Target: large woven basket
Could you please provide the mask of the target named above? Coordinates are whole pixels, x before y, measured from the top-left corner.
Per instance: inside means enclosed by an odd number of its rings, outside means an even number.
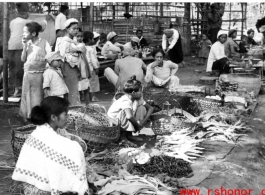
[[[85,124],[83,124],[79,126],[77,130],[75,130],[67,129],[68,132],[77,135],[83,139],[86,143],[88,147],[87,152],[88,153],[94,152],[98,152],[102,151],[108,147],[110,143],[118,141],[118,140],[120,136],[120,126],[107,127],[99,126],[88,126]]]
[[[14,157],[15,162],[17,162],[21,149],[26,140],[29,136],[36,128],[36,126],[34,125],[26,125],[28,126],[23,126],[18,128],[12,129],[11,139],[11,143],[13,151]]]
[[[242,88],[246,88],[247,91],[250,92],[254,91],[255,92],[255,96],[257,96],[259,93],[262,83],[260,76],[255,74],[241,73],[232,73],[234,74],[222,75],[221,74],[220,79],[225,76],[227,76],[230,82],[237,82],[239,87]]]
[[[69,114],[68,121],[66,128],[68,132],[78,136],[82,138],[87,144],[88,148],[87,152],[89,153],[93,151],[95,152],[99,152],[105,149],[109,144],[118,140],[120,136],[120,132],[119,125],[113,120],[108,117],[104,114],[98,111],[91,107],[79,106],[70,107],[68,114]]]

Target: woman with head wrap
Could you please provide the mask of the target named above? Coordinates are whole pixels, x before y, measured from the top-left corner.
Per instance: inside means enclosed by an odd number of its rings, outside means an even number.
[[[21,42],[23,35],[23,29],[26,24],[27,23],[31,21],[29,19],[28,21],[29,13],[29,7],[28,3],[16,3],[17,13],[17,17],[10,22],[10,38],[8,42],[8,50],[9,72],[9,78],[8,85],[9,83],[9,88],[12,88],[12,94],[13,92],[15,97],[21,95],[22,82],[23,78],[23,63],[21,60],[21,56],[23,48],[22,42]]]
[[[164,33],[162,39],[162,47],[165,53],[168,54],[169,57],[172,62],[177,63],[181,63],[183,60],[183,56],[181,40],[181,36],[178,31],[172,28],[173,29],[168,29],[164,30]]]
[[[237,36],[237,30],[235,29],[231,29],[228,34],[228,36],[227,40],[224,44],[225,51],[225,55],[229,58],[239,58],[240,56],[239,50],[239,46],[234,40]]]
[[[134,49],[139,49],[140,44],[139,46],[140,39],[137,37],[131,37],[131,41],[126,43],[124,46],[124,47],[128,47]]]
[[[119,89],[123,90],[124,83],[131,77],[134,75],[136,75],[137,80],[141,81],[143,84],[144,79],[144,75],[143,70],[146,70],[146,66],[144,62],[140,59],[135,57],[134,58],[135,52],[132,48],[126,47],[125,47],[122,53],[123,53],[124,58],[122,59],[117,59],[115,63],[115,66],[114,71],[110,68],[106,68],[104,74],[109,81]]]
[[[229,61],[226,55],[225,56],[224,43],[226,42],[227,38],[227,34],[225,31],[221,30],[220,30],[217,35],[217,40],[212,46],[209,55],[208,59],[206,72],[210,72],[208,73],[211,74],[212,70],[218,70],[221,72],[228,72],[229,70]]]
[[[117,36],[117,35],[114,31],[110,32],[107,36],[107,41],[103,47],[101,51],[101,54],[107,58],[110,59],[117,59],[119,51],[120,52],[121,52],[121,48],[123,48],[124,47],[120,44],[116,42]]]
[[[58,47],[60,54],[64,59],[64,63],[62,67],[62,71],[64,78],[66,84],[69,90],[68,99],[71,106],[80,104],[80,98],[79,94],[78,87],[79,78],[85,79],[89,77],[90,76],[88,64],[87,63],[83,57],[83,52],[85,52],[85,45],[82,43],[78,43],[72,39],[77,35],[77,34],[79,30],[78,21],[77,19],[71,18],[66,21],[65,26],[65,27],[67,31],[66,35],[64,36],[60,44]]]

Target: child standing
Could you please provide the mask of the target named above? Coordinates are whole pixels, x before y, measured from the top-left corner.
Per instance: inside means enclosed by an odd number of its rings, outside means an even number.
[[[137,137],[133,137],[132,132],[136,132],[141,130],[148,119],[153,112],[153,107],[144,101],[142,97],[142,85],[140,81],[136,80],[136,76],[134,76],[124,84],[124,90],[125,94],[113,103],[109,109],[107,114],[111,118],[115,120],[120,121],[121,127],[121,138],[127,145],[132,146],[136,146],[127,139],[138,141],[142,141],[142,139]]]
[[[48,53],[45,58],[48,62],[50,66],[48,69],[46,69],[43,75],[44,80],[43,82],[44,96],[45,98],[49,96],[56,96],[68,99],[67,95],[69,91],[63,79],[63,76],[60,69],[63,63],[63,59],[58,52],[50,52],[52,53]]]
[[[211,45],[212,45],[211,41],[207,38],[206,34],[202,34],[202,39],[199,43],[200,49],[198,54],[199,60],[199,64],[207,65],[205,64],[207,64],[207,60],[209,55]]]
[[[88,78],[86,78],[81,80],[80,80],[78,84],[78,90],[80,94],[80,98],[82,101],[85,100],[85,104],[88,105],[90,101],[89,92],[90,86],[90,82]],[[79,28],[79,33],[78,31],[76,38],[75,36],[76,41],[80,44],[83,44],[85,48],[85,44],[83,43],[84,35],[83,31]],[[84,51],[84,55],[83,55],[86,60],[85,55],[86,57],[86,51]]]
[[[35,22],[31,22],[26,24],[23,30],[23,40],[22,38],[23,49],[21,59],[24,63],[24,75],[23,80],[21,101],[19,114],[23,117],[25,123],[30,117],[31,111],[34,106],[40,105],[43,98],[43,72],[45,71],[46,63],[45,57],[47,53],[51,52],[51,47],[47,41],[38,37],[39,33],[42,29],[41,25]]]
[[[83,40],[86,45],[86,57],[88,61],[91,73],[91,78],[89,79],[90,85],[91,100],[95,102],[100,100],[97,98],[95,93],[99,91],[100,91],[99,79],[98,77],[99,69],[100,65],[97,59],[96,52],[93,39],[94,36],[92,32],[87,31],[87,32],[84,33],[84,38]]]

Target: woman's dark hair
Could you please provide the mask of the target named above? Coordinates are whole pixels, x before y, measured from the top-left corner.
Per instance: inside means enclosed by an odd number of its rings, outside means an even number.
[[[261,26],[265,25],[265,17],[262,18],[258,20],[257,19],[256,27],[258,31],[259,32],[260,32],[259,29]]]
[[[50,96],[46,98],[41,102],[40,106],[36,106],[32,109],[31,116],[31,122],[36,125],[42,125],[49,122],[50,120],[51,115],[59,116],[61,113],[66,112],[68,111],[69,103],[66,99],[60,97],[54,96]]]
[[[152,54],[152,55],[155,59],[156,54],[160,52],[160,54],[161,52],[164,58],[165,56],[165,51],[164,53],[163,49],[159,48],[157,49],[155,49]]]
[[[69,9],[70,8],[66,5],[61,5],[60,8],[60,12],[64,13],[65,11]]]
[[[116,38],[114,37],[116,37],[119,35],[116,35],[109,40],[112,41]]]
[[[32,34],[34,32],[36,32],[36,36],[38,36],[40,31],[42,30],[42,26],[36,22],[30,22],[25,25],[28,29],[28,31]]]
[[[29,11],[29,4],[27,3],[16,3],[17,12],[20,13],[30,12]]]
[[[253,29],[249,29],[247,32],[248,35],[252,33],[253,32],[254,34],[254,30]]]
[[[107,34],[105,33],[101,33],[99,39],[102,40],[107,40]]]
[[[93,40],[94,36],[94,34],[93,33],[89,31],[85,31],[83,37],[83,41],[84,43],[88,43],[90,41],[88,40]]]
[[[79,26],[78,31],[79,32],[83,32],[81,28]]]
[[[125,93],[129,93],[136,92],[140,91],[140,90],[142,87],[142,85],[140,81],[136,80],[136,76],[135,75],[131,77],[130,80],[129,80],[124,84],[124,88],[123,89]]]

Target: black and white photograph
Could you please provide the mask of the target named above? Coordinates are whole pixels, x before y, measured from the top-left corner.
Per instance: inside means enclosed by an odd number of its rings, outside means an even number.
[[[0,195],[265,195],[265,28],[265,3],[256,1],[199,2],[195,1],[173,2],[107,1],[89,2],[26,2],[0,2]]]

